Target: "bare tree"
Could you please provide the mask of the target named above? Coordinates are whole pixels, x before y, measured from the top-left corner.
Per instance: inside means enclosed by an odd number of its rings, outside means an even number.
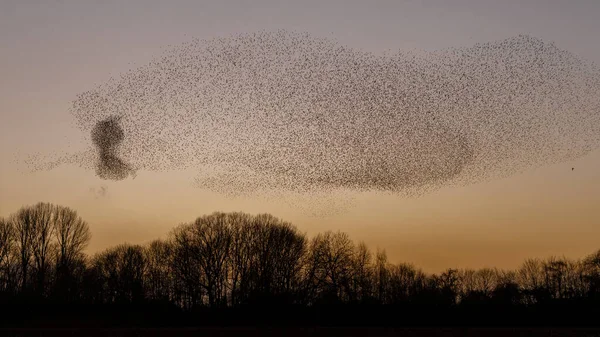
[[[0,218],[0,292],[7,291],[10,286],[11,281],[11,269],[10,271],[11,258],[15,244],[14,245],[15,233],[13,223],[4,218]]]
[[[10,221],[14,224],[17,240],[17,247],[20,265],[20,280],[21,292],[25,292],[28,286],[28,275],[32,257],[33,255],[33,248],[35,236],[35,223],[34,225],[35,218],[33,209],[28,207],[22,207],[16,214],[12,215]]]
[[[53,226],[54,224],[54,232],[58,248],[57,265],[61,268],[66,268],[82,255],[83,251],[87,246],[91,239],[91,235],[88,224],[82,218],[78,216],[77,212],[67,207],[56,206]]]
[[[490,299],[493,292],[497,285],[497,274],[495,270],[488,268],[481,268],[483,269],[476,270],[468,269],[459,271],[460,287],[459,293],[460,301],[464,303],[468,303],[486,301]]]
[[[542,261],[538,259],[527,259],[521,266],[518,270],[517,275],[519,282],[524,289],[533,290],[543,285],[543,272]]]
[[[146,274],[144,277],[148,293],[147,297],[154,300],[170,300],[173,298],[172,279],[172,245],[168,242],[160,240],[154,240],[145,249],[145,259],[147,263]]]
[[[592,298],[598,296],[600,293],[600,249],[585,258],[582,263],[582,267],[584,275],[583,276],[586,282],[587,288],[587,296]]]
[[[49,270],[50,270],[50,259],[52,258],[51,249],[54,248],[52,240],[53,238],[55,207],[49,203],[38,203],[31,208],[33,217],[33,225],[32,248],[34,260],[34,265],[37,276],[36,289],[39,294],[44,294]]]
[[[492,293],[492,299],[496,304],[503,305],[517,305],[523,303],[522,294],[521,290],[517,282],[517,272],[510,270],[495,269],[496,279],[496,285]]]
[[[280,297],[291,292],[292,287],[299,283],[298,277],[302,266],[302,260],[306,250],[306,241],[305,236],[301,234],[290,224],[282,221],[277,218],[267,214],[261,214],[252,218],[252,223],[250,227],[252,232],[252,247],[250,251],[252,256],[252,292],[259,296]]]
[[[544,300],[546,289],[544,286],[544,280],[543,261],[531,258],[526,260],[517,271],[517,279],[523,293],[523,298],[526,304],[534,304]]]
[[[223,213],[214,213],[207,216],[197,218],[194,223],[181,225],[172,232],[174,269],[183,281],[184,299],[191,306],[201,303],[203,293],[207,295],[209,306],[224,305],[226,301],[229,251],[232,240],[231,229],[227,221],[227,215]]]
[[[97,276],[101,285],[103,301],[109,303],[133,303],[142,301],[145,297],[144,284],[144,279],[146,264],[143,248],[138,245],[122,244],[98,254],[92,259],[92,267],[96,270]]]
[[[385,250],[378,250],[376,254],[375,271],[376,297],[380,303],[385,304],[389,301],[388,294],[389,296],[389,290],[390,266],[387,259],[387,255]]]
[[[311,261],[314,265],[313,269],[317,287],[320,294],[329,297],[334,300],[340,300],[347,296],[350,288],[351,276],[353,262],[354,246],[346,233],[329,231],[323,234],[319,234],[312,240],[310,252],[312,256]]]
[[[14,245],[15,233],[13,223],[3,218],[0,218],[0,267],[7,263],[13,247]]]
[[[424,287],[425,275],[422,271],[415,268],[412,264],[402,263],[403,264],[393,265],[388,267],[389,270],[387,291],[390,303],[400,303],[409,301],[413,297]]]
[[[353,269],[352,273],[353,277],[352,284],[352,300],[360,301],[364,301],[372,297],[373,287],[373,258],[372,254],[364,242],[362,242],[356,245],[353,262]]]
[[[83,252],[89,243],[91,236],[88,224],[82,218],[78,216],[77,212],[67,207],[60,206],[56,206],[54,210],[53,224],[56,247],[56,282],[55,289],[56,295],[63,300],[69,300],[71,296],[74,296],[75,288],[77,288],[76,277],[76,272],[77,268],[85,258]]]
[[[441,291],[443,297],[447,300],[449,304],[453,305],[457,303],[459,291],[461,287],[460,280],[461,282],[459,271],[456,269],[449,268],[439,275],[437,279],[438,286]]]
[[[180,225],[171,232],[171,244],[173,248],[172,265],[173,271],[175,275],[174,290],[177,303],[183,307],[188,309],[200,304],[202,289],[200,288],[201,278],[201,269],[197,258],[194,254],[193,249],[194,241],[192,235],[192,229],[190,225]]]
[[[579,261],[575,261],[565,258],[560,258],[552,257],[545,261],[542,266],[544,285],[552,298],[559,299],[569,299],[583,296],[587,291],[587,285],[584,285],[585,281],[585,264]]]
[[[496,286],[497,282],[497,276],[494,270],[489,268],[483,268],[476,271],[474,279],[475,290],[480,292],[486,296],[489,296],[493,290]]]
[[[460,296],[462,298],[466,297],[470,294],[476,291],[475,278],[476,271],[472,269],[464,269],[459,271],[459,276],[461,280],[460,285],[461,283]]]
[[[250,215],[242,213],[230,213],[229,216],[231,236],[231,241],[229,259],[230,283],[229,281],[230,293],[230,299],[231,305],[236,306],[244,302],[247,298],[251,285],[251,279],[255,236],[255,232],[252,228],[252,219]]]
[[[579,260],[568,260],[567,263],[566,288],[566,296],[571,299],[578,298],[583,298],[588,292],[588,286],[585,275],[585,266],[583,261]]]
[[[565,298],[566,294],[566,290],[568,267],[568,262],[565,258],[550,257],[546,262],[545,260],[542,266],[544,275],[544,285],[549,291],[552,298],[559,299]]]
[[[222,305],[225,294],[227,260],[229,249],[231,242],[231,234],[226,221],[226,214],[222,213],[213,213],[212,215],[201,217],[194,222],[191,227],[191,235],[192,243],[191,248],[192,256],[198,263],[202,272],[201,284],[207,293],[209,306]]]

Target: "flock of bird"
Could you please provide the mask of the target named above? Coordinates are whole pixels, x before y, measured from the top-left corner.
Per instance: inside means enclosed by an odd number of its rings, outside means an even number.
[[[77,96],[71,111],[79,128],[91,135],[90,151],[31,161],[33,168],[48,169],[68,162],[92,169],[103,179],[122,180],[142,170],[193,170],[197,176],[192,181],[198,187],[236,196],[248,194],[270,196],[286,191],[311,194],[338,191],[372,191],[414,196],[448,185],[465,185],[507,176],[526,169],[569,160],[585,155],[600,146],[600,73],[595,66],[552,44],[524,35],[499,41],[424,53],[402,52],[380,55],[357,50],[332,40],[287,31],[244,34],[207,40],[195,40],[175,48],[147,64]]]

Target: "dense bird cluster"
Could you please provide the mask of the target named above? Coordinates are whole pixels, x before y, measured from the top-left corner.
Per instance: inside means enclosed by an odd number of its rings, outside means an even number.
[[[98,154],[98,161],[96,164],[97,171],[96,172],[98,176],[104,179],[121,180],[127,177],[132,172],[131,167],[118,157],[118,148],[124,137],[124,133],[118,122],[118,118],[112,117],[97,123],[96,124],[91,134],[92,141],[97,148]]]
[[[71,109],[79,128],[90,133],[96,148],[84,153],[64,156],[43,167],[47,168],[61,163],[75,162],[85,167],[95,167],[99,178],[121,180],[137,170],[194,169],[198,174],[194,181],[199,187],[234,195],[249,193],[267,194],[282,190],[306,193],[342,190],[390,192],[405,195],[415,195],[450,184],[463,185],[509,175],[525,169],[577,158],[600,146],[600,74],[594,66],[550,43],[525,35],[504,40],[419,54],[402,52],[380,55],[357,50],[331,40],[285,31],[245,34],[209,40],[195,40],[174,49],[153,61],[78,96]]]

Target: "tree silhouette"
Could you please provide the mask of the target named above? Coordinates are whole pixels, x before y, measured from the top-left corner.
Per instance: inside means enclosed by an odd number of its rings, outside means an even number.
[[[78,283],[76,272],[84,262],[85,258],[83,251],[89,243],[91,238],[91,234],[87,223],[82,218],[78,216],[77,212],[67,207],[56,206],[54,210],[54,233],[56,245],[56,282],[55,293],[57,297],[68,300],[76,290]]]
[[[11,258],[14,252],[15,244],[14,246],[15,230],[12,222],[0,217],[0,294],[4,294],[11,291],[13,281],[11,273]]]
[[[315,290],[313,293],[323,302],[337,302],[348,297],[352,269],[354,248],[353,244],[346,233],[338,232],[334,233],[330,231],[325,233],[317,235],[312,241],[310,247],[309,267],[311,271],[310,275],[311,283]]]
[[[145,298],[144,289],[144,275],[146,271],[146,262],[143,247],[138,245],[122,244],[95,255],[92,260],[92,268],[99,284],[100,293],[100,301],[104,303],[117,303],[122,304],[142,302]]]
[[[46,203],[23,207],[7,218],[0,218],[0,304],[16,309],[0,318],[2,324],[52,315],[85,317],[124,324],[159,324],[166,321],[175,324],[216,324],[270,322],[310,322],[321,324],[412,324],[416,322],[447,324],[515,324],[594,323],[600,307],[600,250],[578,261],[566,258],[528,259],[516,270],[449,268],[438,274],[428,274],[409,263],[390,263],[384,249],[373,252],[363,243],[355,244],[346,233],[328,231],[309,238],[294,226],[269,214],[213,213],[175,227],[165,240],[155,240],[143,245],[121,244],[88,257],[84,251],[91,239],[89,225],[71,208]]]
[[[28,208],[24,207],[11,217],[10,221],[13,223],[16,233],[18,254],[20,259],[20,279],[21,293],[25,295],[28,285],[28,274],[30,267],[33,254],[35,236],[36,236],[35,212],[33,208]]]
[[[36,274],[35,291],[37,295],[45,295],[47,279],[50,267],[50,260],[53,254],[52,250],[55,248],[52,241],[54,228],[55,207],[48,203],[39,203],[31,208],[32,232],[32,249],[34,265],[34,269]]]

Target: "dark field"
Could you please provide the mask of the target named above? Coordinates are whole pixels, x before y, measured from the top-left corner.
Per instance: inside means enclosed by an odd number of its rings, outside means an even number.
[[[382,337],[391,336],[414,337],[438,337],[471,336],[475,337],[484,336],[488,337],[539,336],[551,336],[555,337],[570,336],[585,337],[600,336],[600,329],[570,328],[559,328],[555,329],[549,328],[461,328],[401,328],[397,329],[375,328],[330,328],[204,328],[160,329],[47,329],[0,329],[0,336],[22,337],[87,336],[91,337],[100,336],[128,337],[133,336],[216,336],[224,337],[233,336],[332,336],[340,337],[347,336],[357,336]]]

